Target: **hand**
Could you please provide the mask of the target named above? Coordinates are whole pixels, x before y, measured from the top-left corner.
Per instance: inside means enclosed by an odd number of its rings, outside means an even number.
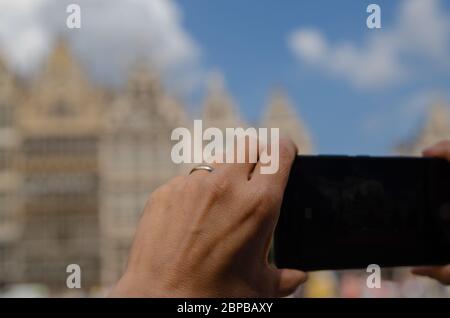
[[[280,140],[279,171],[274,174],[260,174],[260,163],[212,164],[214,172],[196,171],[190,175],[176,177],[152,193],[145,208],[137,230],[126,271],[110,295],[114,297],[273,297],[290,295],[306,278],[306,274],[300,271],[287,269],[277,269],[268,264],[268,255],[272,236],[278,217],[284,191],[292,163],[297,152],[293,143],[289,140]]]
[[[412,269],[412,273],[417,275],[426,276],[435,279],[444,284],[450,285],[450,265],[445,266],[438,266],[420,267]],[[423,155],[427,157],[436,157],[445,159],[450,161],[450,140],[445,140],[447,141],[442,141],[423,151]]]

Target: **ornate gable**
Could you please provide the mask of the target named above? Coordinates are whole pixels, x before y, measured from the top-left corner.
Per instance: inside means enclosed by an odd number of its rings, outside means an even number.
[[[305,125],[299,117],[285,93],[281,90],[276,90],[271,96],[268,107],[261,126],[269,128],[280,128],[280,135],[286,135],[293,139],[301,153],[311,153],[313,149],[311,142],[309,133]]]
[[[20,108],[20,124],[23,130],[40,135],[97,133],[103,108],[103,94],[99,91],[95,90],[85,77],[83,69],[74,60],[64,42],[60,41],[50,55],[45,67],[31,83],[26,99]]]
[[[238,113],[236,105],[226,90],[223,76],[219,73],[215,73],[210,77],[208,85],[208,93],[204,103],[202,117],[204,121],[204,127],[216,127],[221,129],[245,126]]]

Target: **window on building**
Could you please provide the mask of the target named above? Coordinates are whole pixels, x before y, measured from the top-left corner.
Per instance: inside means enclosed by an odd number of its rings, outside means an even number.
[[[75,115],[75,109],[66,101],[61,99],[56,103],[55,103],[51,109],[50,114],[59,117],[67,117]]]
[[[4,149],[0,149],[0,171],[7,170],[11,165],[11,155],[10,151]]]
[[[91,153],[96,151],[97,141],[95,137],[72,138],[56,137],[50,137],[48,138],[30,138],[25,140],[23,147],[25,154],[30,155],[64,154],[75,155],[82,155]]]
[[[7,222],[9,218],[10,217],[9,212],[11,208],[10,203],[10,197],[8,193],[0,192],[0,224],[3,224]]]
[[[78,173],[76,174],[35,174],[26,177],[24,189],[25,187],[25,192],[29,195],[80,195],[93,193],[97,187],[97,178],[94,174],[86,173]]]
[[[0,128],[3,128],[11,126],[12,120],[12,108],[0,103]]]

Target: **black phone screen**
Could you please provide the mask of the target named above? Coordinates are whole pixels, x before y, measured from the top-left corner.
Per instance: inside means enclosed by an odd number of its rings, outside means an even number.
[[[439,209],[449,197],[441,198],[448,189],[442,190],[450,176],[448,164],[436,159],[388,157],[306,156],[298,156],[293,165],[285,193],[275,236],[275,259],[278,266],[298,268],[306,270],[361,268],[374,264],[385,266],[420,265],[450,262],[450,243],[448,239],[448,229],[442,226],[442,214]],[[439,196],[435,193],[437,179],[442,179],[445,173],[446,181],[440,185]]]

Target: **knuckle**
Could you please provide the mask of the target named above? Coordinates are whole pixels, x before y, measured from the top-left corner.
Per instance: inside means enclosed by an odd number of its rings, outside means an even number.
[[[290,139],[280,139],[279,145],[279,149],[280,161],[289,161],[293,159],[296,153],[296,149],[294,145]]]
[[[181,190],[189,194],[193,194],[198,192],[203,193],[207,188],[205,184],[206,183],[204,179],[202,178],[186,178],[181,184]]]

